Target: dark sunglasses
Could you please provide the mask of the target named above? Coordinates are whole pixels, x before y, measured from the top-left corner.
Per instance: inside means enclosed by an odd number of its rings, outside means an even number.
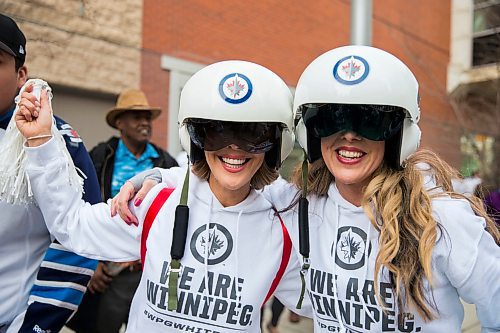
[[[272,149],[277,144],[281,132],[279,124],[273,123],[239,122],[222,121],[201,119],[189,119],[186,124],[189,135],[194,144],[199,148],[206,151],[214,151],[222,149],[232,144],[236,145],[241,149],[249,153],[256,154],[264,153]]]
[[[314,136],[318,138],[326,137],[342,131],[352,131],[365,138],[375,141],[384,141],[392,137],[399,132],[403,124],[405,117],[405,113],[404,109],[395,106],[377,105],[360,105],[338,104],[309,104],[301,106],[304,122],[308,131]]]

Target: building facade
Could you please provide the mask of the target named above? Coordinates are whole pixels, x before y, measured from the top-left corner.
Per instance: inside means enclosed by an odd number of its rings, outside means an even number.
[[[175,154],[180,151],[177,129],[177,117],[180,90],[191,75],[207,64],[226,59],[244,59],[264,65],[279,74],[292,89],[308,63],[325,51],[350,43],[350,0],[287,1],[271,0],[234,2],[199,0],[63,0],[23,1],[7,0],[0,3],[0,10],[14,18],[26,33],[28,41],[28,66],[31,77],[42,77],[55,87],[54,105],[57,112],[73,124],[90,147],[114,133],[103,121],[107,110],[112,107],[119,91],[127,87],[143,88],[152,104],[165,110],[154,123],[153,141]],[[498,0],[373,0],[372,45],[389,51],[407,63],[420,81],[422,146],[432,148],[455,167],[460,168],[467,157],[464,140],[471,135],[484,135],[498,143],[498,124],[472,110],[485,109],[483,104],[472,103],[474,94],[484,96],[489,109],[497,107],[498,71],[483,69],[495,67],[495,62],[486,64],[473,55],[474,41],[489,35],[474,20],[475,9],[480,2],[498,3]]]
[[[142,11],[142,0],[105,1],[101,0],[45,0],[41,1],[15,0],[5,0],[0,2],[0,11],[12,17],[20,26],[27,38],[27,63],[29,78],[43,78],[52,86],[54,94],[53,104],[55,112],[73,125],[83,139],[89,150],[97,143],[117,133],[105,123],[105,114],[115,103],[117,94],[126,87],[140,88],[140,75]]]
[[[450,61],[448,72],[447,89],[451,105],[457,117],[457,122],[462,129],[461,140],[462,163],[461,168],[464,174],[468,174],[479,171],[489,189],[500,188],[500,0],[452,0],[451,44]]]
[[[169,111],[161,122],[161,128],[155,132],[159,141],[168,142],[169,150],[175,153],[179,148],[175,138],[176,116],[180,89],[189,76],[204,65],[226,59],[243,59],[259,63],[271,69],[284,78],[288,85],[293,88],[306,65],[323,52],[349,43],[350,0],[322,0],[306,3],[295,0],[285,2],[276,0],[224,3],[201,0],[145,0],[143,25],[141,86]],[[422,118],[420,124],[423,130],[422,145],[434,149],[455,167],[460,165],[460,129],[448,100],[447,83],[447,73],[450,56],[450,1],[415,0],[405,1],[390,0],[383,1],[373,0],[373,46],[382,48],[398,56],[412,69],[420,83]],[[166,88],[158,90],[158,84]]]

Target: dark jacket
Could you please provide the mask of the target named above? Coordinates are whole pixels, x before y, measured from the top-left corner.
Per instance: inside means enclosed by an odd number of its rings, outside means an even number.
[[[112,137],[106,142],[100,143],[90,151],[90,155],[95,167],[99,182],[103,201],[105,201],[111,198],[111,184],[114,166],[115,157],[115,153],[118,146],[119,138],[117,137]],[[178,164],[174,158],[168,153],[162,149],[151,143],[153,147],[157,152],[160,157],[153,159],[153,163],[154,167],[168,168],[178,166]]]
[[[42,326],[44,332],[59,332],[67,321],[75,312],[67,306],[52,302],[56,300],[69,304],[76,305],[80,304],[91,276],[89,274],[97,265],[97,261],[82,257],[72,252],[62,250],[55,240],[48,248],[41,264],[34,284],[30,292],[30,303],[26,311],[19,333],[32,333]],[[75,166],[85,174],[83,200],[92,204],[101,202],[98,183],[91,160],[81,139],[73,128],[63,120],[55,116],[56,125],[65,140],[66,146]],[[10,120],[10,116],[4,116],[0,121],[0,128],[6,129]],[[54,283],[51,287],[47,287],[46,280]],[[25,255],[30,256],[33,254],[27,251]],[[79,286],[80,289],[69,285]],[[79,270],[70,266],[77,266]],[[55,282],[62,282],[57,286]],[[24,209],[21,205],[19,209]]]

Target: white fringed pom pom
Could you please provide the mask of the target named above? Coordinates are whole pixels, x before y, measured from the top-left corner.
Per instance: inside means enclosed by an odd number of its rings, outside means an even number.
[[[50,104],[52,99],[52,89],[46,82],[40,79],[29,79],[21,89],[15,100],[16,104],[15,110],[4,135],[0,140],[0,200],[13,204],[36,204],[32,194],[28,176],[26,172],[26,154],[24,150],[24,145],[26,140],[19,131],[15,122],[15,117],[19,108],[18,104],[22,94],[28,85],[34,85],[33,93],[40,101],[40,94],[43,89],[47,90]],[[69,184],[76,184],[78,192],[83,193],[83,178],[85,175],[80,176],[67,149],[65,140],[59,131],[56,126],[54,117],[51,130],[53,138],[64,153],[67,162],[66,167],[67,173],[62,170],[61,177],[68,177]]]

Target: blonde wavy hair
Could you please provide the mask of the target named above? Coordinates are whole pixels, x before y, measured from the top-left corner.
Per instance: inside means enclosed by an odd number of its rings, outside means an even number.
[[[382,163],[363,193],[362,205],[373,226],[379,231],[379,251],[376,258],[375,271],[375,286],[378,299],[383,305],[378,286],[378,276],[384,266],[388,271],[400,310],[413,305],[424,320],[429,321],[436,318],[438,312],[433,299],[426,298],[426,279],[432,289],[432,252],[438,237],[438,231],[440,227],[432,215],[432,198],[446,196],[468,200],[476,215],[485,218],[488,232],[493,236],[497,244],[500,244],[500,231],[488,214],[481,199],[475,196],[469,197],[453,192],[451,179],[459,176],[458,172],[429,150],[421,150],[410,156],[403,170],[395,170]],[[308,191],[310,195],[325,196],[334,178],[321,158],[309,165],[308,184]],[[432,171],[438,191],[424,188],[424,171]],[[297,187],[302,188],[301,171],[298,167],[291,180]],[[422,170],[422,165],[427,165],[429,170]]]
[[[257,190],[261,189],[265,186],[270,184],[277,179],[279,174],[277,170],[270,168],[264,160],[261,166],[257,171],[252,178],[250,183],[251,187]],[[210,168],[205,158],[204,158],[193,164],[192,169],[193,173],[202,179],[208,181],[211,173]]]

